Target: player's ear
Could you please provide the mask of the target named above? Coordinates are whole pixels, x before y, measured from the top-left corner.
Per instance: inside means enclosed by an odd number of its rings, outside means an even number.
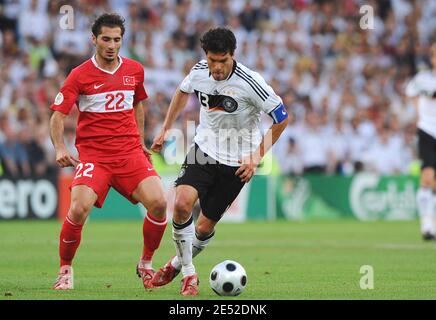
[[[94,34],[92,34],[92,41],[95,47],[96,43],[96,39],[97,40]]]

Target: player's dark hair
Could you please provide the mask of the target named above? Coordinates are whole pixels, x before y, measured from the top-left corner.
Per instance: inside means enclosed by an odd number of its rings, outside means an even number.
[[[236,40],[235,36],[231,30],[221,27],[211,29],[205,33],[203,35],[200,40],[201,46],[205,53],[207,54],[209,51],[215,53],[229,53],[233,55],[236,48]]]
[[[120,27],[121,29],[121,35],[123,36],[125,31],[125,27],[124,25],[125,19],[121,16],[115,13],[105,13],[96,18],[96,19],[93,24],[91,30],[95,37],[97,37],[101,32],[102,27],[104,26],[112,28],[116,27]]]

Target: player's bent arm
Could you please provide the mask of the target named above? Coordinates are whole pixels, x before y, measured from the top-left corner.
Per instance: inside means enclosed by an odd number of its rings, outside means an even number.
[[[156,152],[161,152],[165,139],[166,132],[170,129],[176,119],[185,106],[189,98],[189,94],[180,90],[180,87],[178,87],[173,97],[166,115],[163,126],[160,132],[154,139],[152,144],[151,149]]]
[[[63,135],[64,137],[64,121],[66,117],[66,115],[61,112],[57,111],[54,111],[50,119],[50,136],[55,149],[57,150],[59,149],[66,148],[64,142]]]
[[[134,108],[135,121],[136,121],[141,141],[141,144],[144,145],[144,111],[142,102],[139,102],[133,106]]]
[[[64,133],[64,122],[66,115],[58,111],[54,111],[50,119],[50,136],[56,152],[56,161],[60,167],[76,166],[75,165],[81,161],[71,156],[66,147],[64,141],[63,137]]]
[[[180,87],[178,87],[172,99],[167,113],[164,121],[163,128],[165,130],[169,130],[172,126],[174,122],[177,118],[180,113],[184,108],[188,100],[189,96],[189,94],[180,90]]]
[[[256,151],[247,158],[240,160],[241,165],[235,173],[236,176],[239,176],[242,182],[248,183],[254,174],[256,168],[260,163],[263,157],[278,139],[286,127],[288,123],[288,116],[286,112],[286,117],[284,114],[278,123],[274,123],[263,137],[261,143]]]
[[[259,162],[278,139],[286,127],[288,123],[288,114],[282,102],[273,110],[269,114],[273,120],[273,124],[264,136],[260,145],[255,154],[255,158],[257,155]]]
[[[257,156],[258,154],[261,160],[263,157],[275,143],[285,129],[288,124],[289,120],[287,114],[286,117],[281,122],[273,124],[268,130],[266,134],[264,136],[260,145],[256,152]]]

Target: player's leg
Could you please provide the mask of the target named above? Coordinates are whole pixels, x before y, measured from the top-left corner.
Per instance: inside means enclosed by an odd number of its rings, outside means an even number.
[[[195,233],[193,240],[192,256],[195,257],[205,249],[212,239],[215,234],[215,227],[226,211],[238,196],[245,183],[240,181],[239,177],[235,176],[235,172],[239,168],[221,165],[217,168],[218,174],[214,187],[208,190],[208,193],[204,196],[200,196],[200,205],[202,209],[196,224]],[[173,264],[177,269],[176,260],[175,258]]]
[[[139,183],[132,195],[133,199],[142,203],[147,210],[146,217],[144,218],[142,231],[143,235],[143,249],[137,268],[138,275],[142,278],[143,282],[145,288],[152,288],[151,282],[150,282],[154,274],[152,267],[152,259],[155,251],[159,246],[167,224],[166,215],[166,201],[161,180],[158,176],[150,176]]]
[[[201,211],[196,222],[195,233],[192,244],[192,258],[195,258],[208,244],[212,239],[215,234],[215,229],[214,231],[215,225],[219,222],[206,217]],[[177,256],[170,261],[172,265],[176,270],[180,271],[182,266]]]
[[[193,208],[199,198],[203,197],[214,185],[216,178],[216,167],[214,160],[208,159],[208,155],[202,152],[196,144],[189,152],[181,169],[179,176],[176,181],[176,194],[173,213],[173,221],[172,226],[173,238],[176,249],[176,257],[171,258],[169,262],[162,268],[157,271],[152,281],[153,285],[160,286],[165,285],[173,280],[181,270],[183,274],[182,287],[181,293],[184,295],[196,295],[198,292],[198,278],[192,260],[192,247],[195,235],[195,230],[192,213]],[[174,266],[177,266],[177,270]]]
[[[435,172],[433,168],[427,167],[422,169],[421,173],[420,182],[420,187],[417,193],[417,205],[420,218],[421,226],[421,232],[425,240],[431,240],[435,238],[435,231],[433,225],[433,219],[435,204],[435,199],[434,195],[433,182],[435,178]]]
[[[194,205],[198,198],[198,191],[193,187],[189,185],[180,185],[176,187],[176,196],[175,200],[172,227],[173,235],[176,251],[176,256],[172,257],[165,265],[156,272],[152,280],[153,286],[162,286],[171,282],[183,269],[183,278],[182,283],[190,285],[189,291],[189,295],[195,295],[198,291],[198,278],[195,272],[195,268],[192,262],[192,248],[195,229],[191,212]]]
[[[196,295],[198,292],[198,279],[195,268],[192,262],[192,248],[195,230],[192,214],[192,210],[198,198],[198,191],[193,187],[189,185],[180,185],[176,187],[176,193],[173,216],[173,239],[175,244],[177,260],[180,263],[183,276],[181,293],[185,295]]]
[[[63,290],[73,289],[73,270],[71,266],[73,259],[81,241],[81,236],[83,225],[92,208],[92,207],[97,200],[97,194],[89,187],[85,185],[77,185],[72,188],[70,208],[61,229],[59,246],[60,264],[60,270],[58,278],[55,283],[54,289]]]
[[[152,258],[155,251],[159,246],[166,227],[166,201],[162,184],[160,178],[150,162],[143,152],[122,160],[121,159],[114,170],[111,185],[121,194],[134,204],[141,202],[143,206],[147,209],[147,214],[143,221],[142,229],[143,239],[143,249],[136,267],[136,271],[146,289],[153,288],[150,281],[154,275],[154,271],[152,267]]]
[[[417,195],[417,205],[420,218],[421,228],[421,232],[424,240],[431,240],[436,238],[436,226],[433,225],[435,202],[434,190],[435,172],[434,165],[436,164],[435,139],[423,131],[418,129],[418,146],[419,156],[422,161],[422,167],[420,179],[420,186]]]
[[[196,257],[208,244],[212,239],[215,233],[214,228],[217,222],[210,219],[206,217],[200,212],[195,229],[195,234],[192,241],[192,259]],[[181,260],[180,260],[178,254],[169,260],[165,266],[157,271],[155,276],[152,281],[155,286],[162,286],[167,284],[173,280],[180,272],[182,268]]]
[[[81,240],[81,236],[82,228],[93,206],[102,207],[109,189],[109,183],[111,175],[110,170],[103,164],[83,160],[80,164],[76,166],[74,177],[71,187],[71,198],[70,207],[68,213],[61,229],[59,250],[61,270],[57,281],[54,287],[56,289],[73,289],[72,278],[72,262]]]
[[[200,194],[200,204],[202,211],[197,221],[195,231],[192,235],[192,251],[190,257],[194,257],[204,250],[214,236],[215,226],[232,203],[236,198],[245,184],[235,175],[237,167],[221,166],[214,167],[219,175],[214,180],[215,184],[212,188],[208,188],[207,193]],[[183,271],[183,262],[179,255],[170,262],[176,271],[181,263]],[[182,295],[185,290],[187,295],[190,295],[191,288],[188,281],[186,284],[184,277],[182,285]]]

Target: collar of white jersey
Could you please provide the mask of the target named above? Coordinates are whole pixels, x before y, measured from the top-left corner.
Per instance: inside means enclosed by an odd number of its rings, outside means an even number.
[[[91,60],[93,63],[95,67],[104,72],[113,75],[119,69],[123,62],[123,60],[121,56],[119,55],[117,56],[119,60],[119,64],[118,65],[113,71],[109,71],[104,69],[100,67],[99,66],[95,58],[95,56],[94,54],[91,58]]]
[[[232,70],[227,78],[223,80],[216,80],[212,77],[213,80],[217,82],[228,81],[234,73],[236,69],[237,65],[237,64],[236,60],[233,60],[234,63],[233,64]],[[210,70],[209,73],[209,77],[211,77],[212,76]]]

